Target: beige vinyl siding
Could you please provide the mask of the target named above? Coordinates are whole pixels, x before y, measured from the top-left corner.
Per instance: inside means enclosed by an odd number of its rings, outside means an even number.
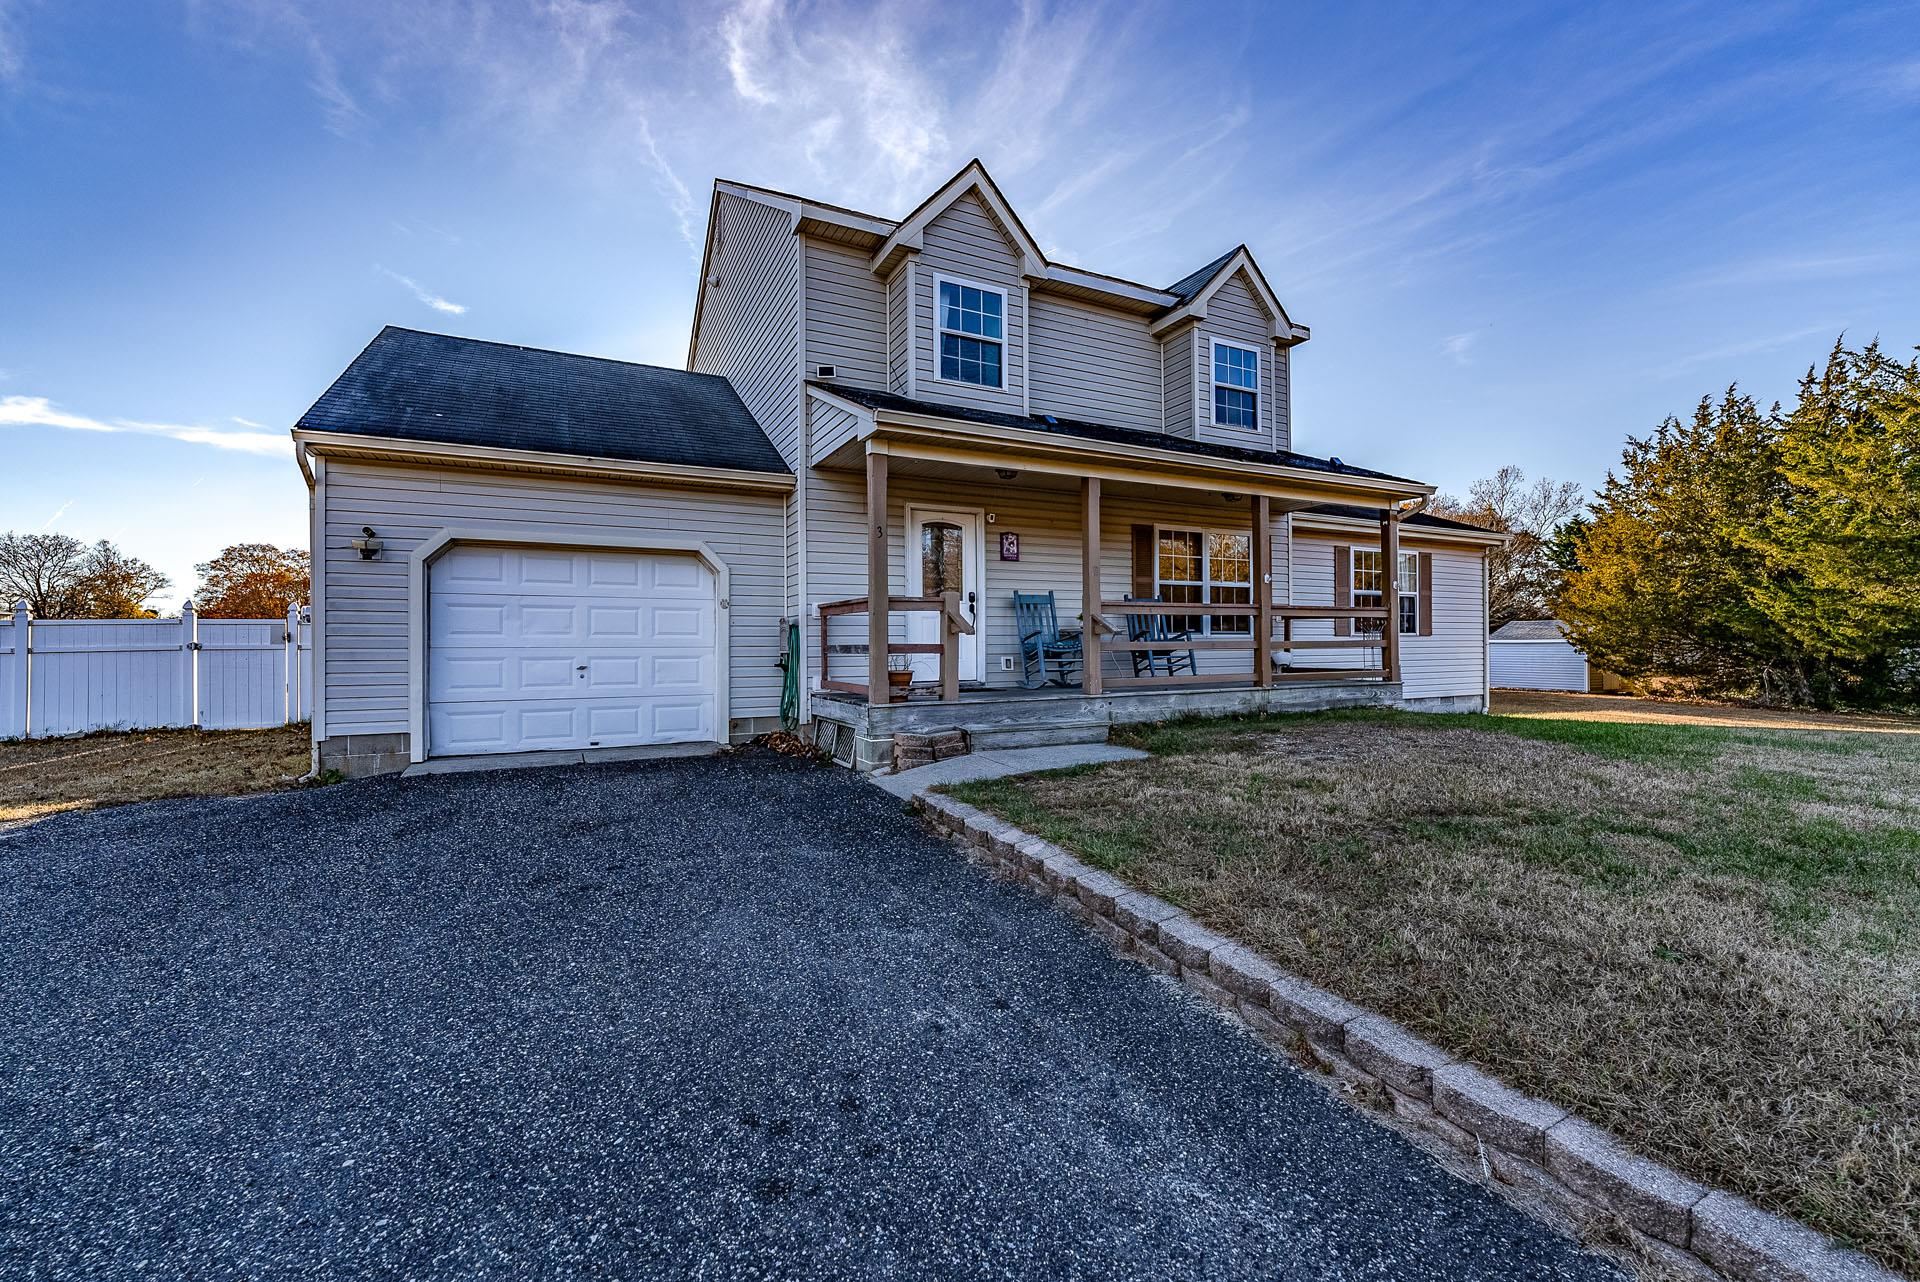
[[[806,349],[804,364],[810,376],[817,365],[835,365],[834,381],[883,390],[888,388],[886,289],[869,268],[867,254],[856,249],[808,238],[804,239],[806,292]]]
[[[907,556],[918,554],[906,541],[906,507],[972,510],[994,515],[993,523],[985,526],[983,580],[988,686],[1014,686],[1020,682],[1019,648],[1012,613],[1012,593],[1053,591],[1063,625],[1071,625],[1081,609],[1081,512],[1078,492],[944,480],[896,474],[889,478],[889,591],[905,593]],[[810,496],[809,604],[866,595],[864,478],[854,473],[815,471]],[[1250,520],[1249,505],[1168,490],[1165,498],[1106,495],[1102,505],[1102,590],[1107,600],[1120,600],[1131,588],[1131,529],[1136,523],[1211,530],[1243,528]],[[1228,652],[1202,653],[1201,671],[1251,672],[1251,654]],[[1284,596],[1288,547],[1284,526],[1276,522],[1272,538],[1276,600]],[[865,683],[864,656],[834,656],[831,674],[840,679]],[[863,615],[833,621],[832,642],[863,643]],[[1007,563],[998,559],[998,535],[1005,531],[1021,535],[1021,560]],[[810,679],[818,686],[818,618],[809,618],[806,641]],[[1109,655],[1107,672],[1130,672],[1124,658]],[[1000,670],[1005,656],[1014,659],[1014,671]],[[896,618],[893,631],[900,636],[904,623]]]
[[[913,353],[917,398],[1005,412],[1023,412],[1023,386],[1026,375],[1023,354],[1025,316],[1019,256],[1011,241],[978,197],[970,194],[955,202],[928,224],[913,271],[915,295]],[[1003,349],[1003,388],[993,389],[960,382],[939,381],[935,321],[935,273],[988,285],[1006,292]]]
[[[1401,635],[1403,698],[1480,697],[1484,690],[1485,605],[1482,594],[1481,552],[1425,545],[1403,538],[1403,552],[1431,552],[1433,568],[1433,635]],[[1295,540],[1292,590],[1298,603],[1331,605],[1333,596],[1333,551],[1337,541],[1318,534]],[[1308,660],[1318,666],[1358,665],[1358,652],[1332,651]],[[1341,536],[1339,546],[1378,546],[1378,537],[1356,532],[1353,537]],[[1332,635],[1329,624],[1300,625],[1295,635],[1326,637]]]
[[[1033,294],[1030,304],[1032,326],[1029,343],[1031,411],[1150,431],[1162,431],[1160,348],[1143,318],[1045,294]]]
[[[1196,327],[1185,325],[1162,336],[1159,341],[1163,366],[1163,398],[1166,433],[1191,439],[1195,429],[1195,377],[1196,363],[1194,352]]]
[[[1286,452],[1292,449],[1290,391],[1290,348],[1269,343],[1266,349],[1273,363],[1273,448]]]
[[[442,468],[390,467],[333,460],[328,462],[324,527],[324,699],[327,735],[405,733],[410,729],[408,682],[408,569],[411,550],[443,529],[485,527],[511,537],[516,530],[560,528],[589,546],[598,538],[704,540],[730,569],[730,716],[735,719],[779,715],[779,631],[786,575],[783,543],[785,496],[690,490]],[[366,524],[378,529],[385,549],[379,560],[365,562],[349,544]]]
[[[695,345],[693,369],[726,377],[789,465],[797,465],[800,361],[797,318],[800,273],[799,238],[793,233],[793,218],[787,211],[722,192],[714,203],[718,234],[708,270],[713,279],[701,308],[701,327]]]
[[[1196,398],[1197,438],[1208,442],[1266,449],[1274,448],[1274,345],[1271,338],[1272,318],[1251,288],[1244,272],[1237,272],[1208,300],[1206,317],[1199,325],[1200,342],[1197,354],[1196,375],[1199,380],[1199,393]],[[1212,342],[1214,338],[1256,351],[1260,356],[1258,415],[1258,428],[1253,430],[1213,425],[1213,365]]]
[[[909,283],[915,273],[910,270],[911,257],[896,267],[893,274],[885,283],[887,305],[887,358],[888,376],[887,389],[898,395],[908,395],[910,388],[909,370],[912,358]]]
[[[853,437],[863,420],[857,415],[816,398],[810,398],[808,404],[810,432],[811,459],[815,461],[826,457]]]

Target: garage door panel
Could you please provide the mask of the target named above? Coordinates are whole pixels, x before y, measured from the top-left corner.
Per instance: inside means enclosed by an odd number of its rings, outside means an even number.
[[[430,570],[427,714],[430,752],[445,755],[710,740],[718,737],[717,579],[704,563],[688,555],[456,547]]]
[[[598,644],[616,641],[639,641],[643,635],[644,608],[640,606],[613,606],[595,605],[588,608],[585,631],[588,639]]]
[[[648,607],[643,623],[648,639],[666,642],[711,643],[713,630],[713,610],[699,606],[677,606],[657,605]]]

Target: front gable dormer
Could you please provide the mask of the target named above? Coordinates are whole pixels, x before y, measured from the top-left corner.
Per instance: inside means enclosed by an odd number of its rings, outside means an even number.
[[[1309,337],[1309,330],[1291,322],[1244,245],[1239,246],[1168,289],[1181,301],[1150,326],[1160,343],[1165,371],[1164,412],[1167,432],[1213,443],[1283,450],[1290,445],[1289,348]]]
[[[886,279],[889,307],[905,313],[889,316],[890,387],[909,396],[991,410],[1027,412],[1028,278],[1045,272],[1045,258],[976,160],[912,214],[876,250],[870,264]]]

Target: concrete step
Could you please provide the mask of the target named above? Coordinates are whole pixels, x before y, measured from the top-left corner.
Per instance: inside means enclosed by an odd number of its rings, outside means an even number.
[[[967,727],[973,752],[990,752],[994,750],[1068,745],[1106,743],[1110,724],[1106,722],[1085,721],[1036,726]]]

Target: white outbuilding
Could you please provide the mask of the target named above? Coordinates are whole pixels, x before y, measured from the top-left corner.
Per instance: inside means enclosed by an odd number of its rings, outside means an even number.
[[[1497,688],[1587,692],[1599,692],[1621,689],[1620,678],[1591,665],[1586,656],[1568,640],[1564,624],[1554,619],[1510,621],[1491,634],[1489,644],[1491,685]]]

